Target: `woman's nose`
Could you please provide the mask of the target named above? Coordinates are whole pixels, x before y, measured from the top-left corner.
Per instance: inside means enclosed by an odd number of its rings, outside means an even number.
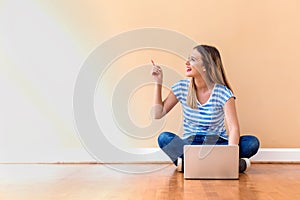
[[[187,65],[188,65],[189,67],[190,63],[187,59],[186,64]]]

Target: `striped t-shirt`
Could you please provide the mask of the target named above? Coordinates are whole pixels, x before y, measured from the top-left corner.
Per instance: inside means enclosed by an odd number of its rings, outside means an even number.
[[[228,139],[224,123],[224,105],[228,99],[232,97],[235,98],[235,97],[230,89],[223,85],[215,84],[213,89],[211,95],[206,103],[202,104],[197,100],[198,109],[194,109],[190,108],[187,104],[187,99],[188,89],[190,81],[189,79],[181,80],[172,86],[172,90],[178,100],[182,104],[183,114],[183,121],[184,133],[183,138],[188,137],[192,135],[218,135],[224,139]]]

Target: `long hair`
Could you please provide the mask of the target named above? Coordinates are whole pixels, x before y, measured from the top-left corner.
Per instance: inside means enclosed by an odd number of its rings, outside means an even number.
[[[206,75],[207,76],[203,77],[205,81],[207,86],[210,88],[215,84],[225,85],[227,87],[232,91],[232,89],[230,85],[226,76],[219,51],[215,47],[206,45],[199,45],[195,47],[194,47],[201,55],[203,64],[206,70]],[[195,82],[193,76],[190,81],[187,98],[187,105],[191,107],[192,109],[196,109],[197,107],[197,102],[196,87]]]

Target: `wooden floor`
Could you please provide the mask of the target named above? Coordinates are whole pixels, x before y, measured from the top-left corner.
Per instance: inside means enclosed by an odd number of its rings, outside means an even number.
[[[167,164],[150,164],[114,165],[108,166],[99,164],[87,165],[80,164],[74,165],[63,164],[59,165],[49,164],[19,164],[15,165],[7,164],[2,164],[0,167],[0,200],[50,200],[61,199],[65,200],[70,199],[75,200],[126,199],[130,200],[139,199],[216,199],[245,199],[249,200],[254,199],[261,199],[265,200],[272,199],[300,199],[300,164],[253,164],[251,169],[245,174],[241,174],[239,180],[184,180],[182,173],[176,172],[174,166]],[[135,174],[131,174],[120,172],[114,169],[126,169],[126,167],[140,171],[150,171],[147,173]],[[151,170],[159,168],[161,169],[154,172]]]

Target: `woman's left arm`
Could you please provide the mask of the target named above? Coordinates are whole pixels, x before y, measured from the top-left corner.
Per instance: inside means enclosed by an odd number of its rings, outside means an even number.
[[[228,128],[229,134],[228,132],[229,138],[228,144],[231,145],[238,145],[239,143],[240,135],[239,124],[236,109],[235,104],[235,100],[232,96],[225,104],[224,108],[225,114],[225,118]]]

